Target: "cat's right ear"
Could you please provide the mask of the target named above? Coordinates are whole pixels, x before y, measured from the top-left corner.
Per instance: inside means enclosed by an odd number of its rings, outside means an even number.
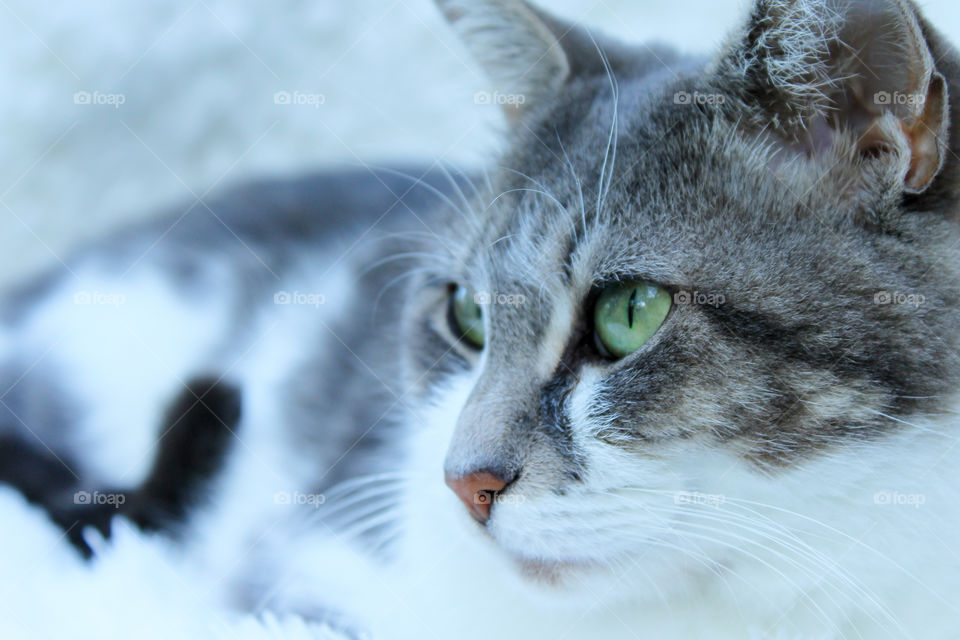
[[[566,50],[550,24],[551,20],[522,0],[435,0],[443,14],[489,77],[498,96],[504,96],[498,102],[502,105],[509,119],[515,121],[534,105],[538,104],[558,92],[570,75],[571,63]]]

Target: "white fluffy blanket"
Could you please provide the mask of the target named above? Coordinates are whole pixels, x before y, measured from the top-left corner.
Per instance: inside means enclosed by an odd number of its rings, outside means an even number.
[[[26,504],[16,492],[0,487],[0,627],[0,636],[7,638],[64,638],[91,639],[116,638],[199,639],[218,638],[242,640],[284,639],[289,640],[340,640],[342,636],[325,627],[307,625],[302,620],[267,615],[257,618],[234,613],[203,585],[207,583],[163,537],[144,535],[123,521],[115,520],[112,540],[106,543],[90,530],[87,537],[98,547],[97,559],[85,563],[66,542],[62,533],[40,510]]]

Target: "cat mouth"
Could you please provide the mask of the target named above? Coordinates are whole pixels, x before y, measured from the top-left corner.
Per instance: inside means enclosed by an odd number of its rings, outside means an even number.
[[[570,566],[563,562],[525,559],[526,558],[517,558],[515,561],[522,576],[530,581],[544,584],[552,586],[559,585],[566,573],[570,572]]]
[[[514,553],[508,553],[521,576],[529,581],[549,586],[560,586],[572,574],[587,571],[594,567],[595,563],[580,559],[571,559],[532,557]]]
[[[573,575],[586,573],[602,564],[602,560],[575,554],[566,554],[558,549],[556,555],[547,551],[534,551],[526,545],[511,539],[509,535],[501,538],[502,531],[492,530],[488,527],[482,527],[487,543],[493,545],[499,553],[503,554],[522,578],[531,582],[549,586],[559,586]]]

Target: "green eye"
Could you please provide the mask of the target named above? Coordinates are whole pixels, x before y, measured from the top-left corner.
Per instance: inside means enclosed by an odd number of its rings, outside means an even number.
[[[461,285],[457,285],[452,294],[451,301],[451,322],[454,333],[478,349],[483,349],[485,341],[485,333],[482,308],[477,300],[477,295],[473,290]]]
[[[613,284],[602,290],[595,305],[594,316],[596,336],[601,346],[611,355],[617,358],[622,358],[636,351],[650,339],[664,322],[672,304],[671,296],[667,290],[657,285],[643,281],[634,281]]]

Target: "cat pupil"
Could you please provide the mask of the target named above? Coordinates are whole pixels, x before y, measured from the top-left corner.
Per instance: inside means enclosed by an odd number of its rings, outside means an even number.
[[[637,290],[638,289],[634,288],[631,293],[627,307],[628,313],[628,327],[633,328],[634,320],[635,306],[637,295]]]

